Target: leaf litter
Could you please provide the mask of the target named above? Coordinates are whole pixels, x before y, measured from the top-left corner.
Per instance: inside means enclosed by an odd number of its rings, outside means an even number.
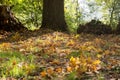
[[[60,32],[55,32],[51,30],[44,31],[43,29],[43,31],[39,31],[31,32],[25,33],[27,32],[21,33],[18,32],[14,33],[7,33],[7,32],[3,35],[2,33],[0,36],[0,52],[11,51],[16,51],[21,53],[25,55],[25,56],[31,54],[35,55],[36,56],[35,63],[37,66],[36,71],[31,75],[30,76],[34,77],[35,80],[42,79],[52,80],[53,79],[59,80],[63,80],[70,75],[74,73],[74,78],[77,79],[87,80],[89,79],[96,80],[101,79],[110,80],[119,80],[120,78],[120,36],[118,35],[110,34],[112,35],[100,35],[86,34],[82,33],[78,35],[79,34],[68,34]],[[3,59],[1,58],[0,58],[1,61]]]

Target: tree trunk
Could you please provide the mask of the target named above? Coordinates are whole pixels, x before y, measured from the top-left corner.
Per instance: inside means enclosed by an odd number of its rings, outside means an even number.
[[[25,28],[23,24],[19,21],[19,19],[15,17],[11,10],[12,6],[2,5],[0,5],[0,30],[7,31],[20,31],[27,30],[27,28]]]
[[[68,31],[67,25],[65,21],[64,12],[64,0],[43,0],[43,11],[42,24],[41,28],[50,29],[60,31],[65,31],[63,32]]]

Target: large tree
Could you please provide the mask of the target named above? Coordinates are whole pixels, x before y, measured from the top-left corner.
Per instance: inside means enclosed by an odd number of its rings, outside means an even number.
[[[42,24],[41,28],[45,28],[59,31],[68,31],[67,25],[65,21],[64,12],[64,0],[43,0],[43,11]]]

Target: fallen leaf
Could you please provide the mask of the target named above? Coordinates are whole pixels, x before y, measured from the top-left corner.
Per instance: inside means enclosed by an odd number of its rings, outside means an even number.
[[[42,71],[41,73],[40,71],[40,75],[43,77],[45,77],[47,75],[46,71]]]
[[[56,68],[55,70],[56,72],[61,73],[62,72],[62,68],[58,67],[60,68]]]

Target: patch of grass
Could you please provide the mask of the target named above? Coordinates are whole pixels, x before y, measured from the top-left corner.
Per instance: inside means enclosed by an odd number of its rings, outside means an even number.
[[[3,78],[10,77],[15,77],[16,78],[23,77],[27,76],[34,71],[35,67],[36,67],[34,63],[34,56],[32,54],[27,56],[25,56],[25,55],[18,52],[1,52],[0,55],[0,64],[1,62],[0,67],[0,78],[1,78],[5,77]]]
[[[74,71],[69,74],[67,76],[65,80],[76,80],[76,72]]]
[[[78,51],[74,52],[72,52],[68,55],[68,59],[69,58],[73,57],[71,56],[75,57],[79,57],[80,56],[80,52]]]

